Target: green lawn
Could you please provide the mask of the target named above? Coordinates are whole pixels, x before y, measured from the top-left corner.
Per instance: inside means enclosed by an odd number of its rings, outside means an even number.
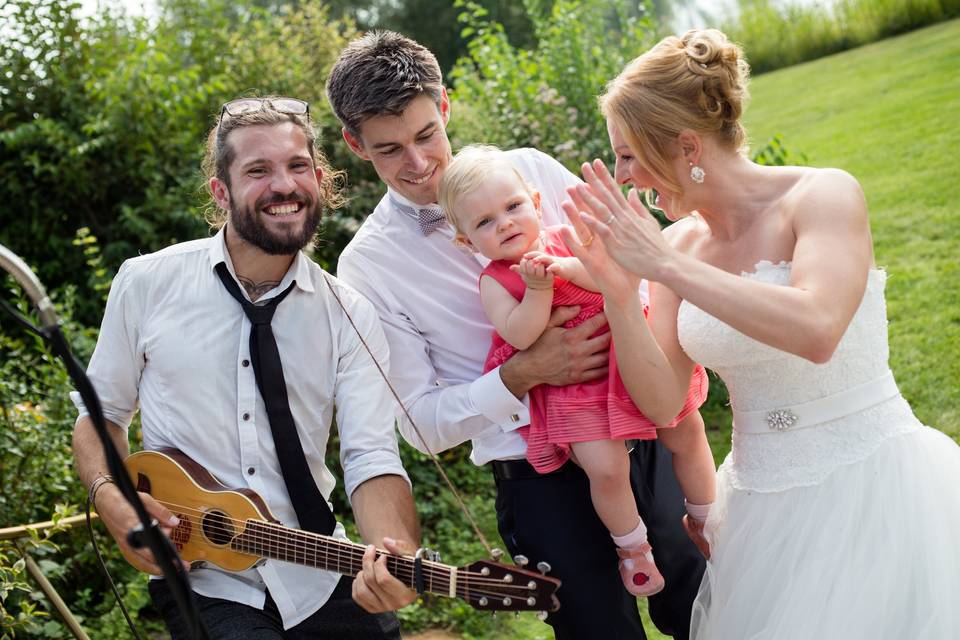
[[[960,440],[960,200],[960,125],[960,20],[954,20],[829,57],[760,76],[751,85],[752,101],[744,117],[755,147],[779,133],[790,151],[806,153],[808,165],[840,168],[851,172],[862,184],[869,204],[877,264],[889,272],[887,295],[892,368],[902,391],[921,420]]]

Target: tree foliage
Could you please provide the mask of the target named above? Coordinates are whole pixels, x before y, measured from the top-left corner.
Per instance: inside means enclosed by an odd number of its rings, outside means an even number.
[[[125,17],[121,14],[102,13],[83,21],[78,16],[79,3],[54,0],[13,0],[4,8],[12,34],[0,43],[0,68],[6,69],[0,91],[0,241],[36,265],[42,281],[88,286],[84,255],[71,247],[76,231],[83,226],[102,241],[104,264],[113,272],[124,258],[207,233],[204,221],[196,212],[206,197],[199,169],[205,134],[223,102],[239,95],[290,94],[308,100],[334,165],[366,171],[345,152],[322,92],[328,67],[354,30],[350,22],[330,21],[323,4],[305,3],[294,11],[282,6],[274,12],[240,2],[169,0],[155,19]],[[90,323],[100,315],[99,303],[79,302],[78,316]],[[341,216],[328,219],[328,232],[335,238],[345,238]],[[321,258],[329,263],[336,255],[321,248]]]
[[[455,108],[451,129],[455,145],[483,141],[506,148],[534,146],[555,157],[574,171],[581,161],[596,157],[611,158],[605,124],[596,104],[596,97],[625,64],[648,48],[656,37],[655,25],[645,12],[636,12],[636,4],[623,0],[557,0],[546,5],[540,0],[524,0],[523,4],[533,23],[536,40],[535,47],[528,49],[517,47],[510,42],[502,25],[492,20],[485,8],[471,0],[457,0],[464,10],[460,16],[464,36],[469,37],[468,56],[460,60],[451,75]]]

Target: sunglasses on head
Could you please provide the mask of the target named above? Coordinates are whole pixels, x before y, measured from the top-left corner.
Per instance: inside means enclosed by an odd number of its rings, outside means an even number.
[[[299,99],[286,97],[275,97],[273,98],[242,98],[229,101],[223,104],[220,116],[221,121],[225,114],[234,117],[263,110],[268,107],[277,112],[292,115],[304,115],[309,116],[309,103]]]

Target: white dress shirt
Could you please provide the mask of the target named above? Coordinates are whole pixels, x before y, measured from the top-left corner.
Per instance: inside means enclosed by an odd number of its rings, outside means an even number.
[[[229,487],[254,489],[286,526],[298,527],[297,518],[285,487],[263,401],[258,392],[249,349],[250,321],[215,273],[215,265],[224,261],[235,278],[222,230],[215,237],[178,244],[155,253],[125,261],[112,284],[99,339],[87,371],[102,401],[106,418],[126,429],[140,403],[144,449],[171,447],[181,450]],[[296,281],[293,291],[278,305],[272,324],[281,357],[293,417],[314,482],[328,500],[336,481],[323,462],[335,408],[340,438],[340,458],[348,497],[360,483],[376,476],[394,474],[407,478],[399,458],[394,426],[395,403],[374,364],[324,281],[328,278],[382,365],[388,362],[388,347],[375,311],[366,300],[328,274],[300,252],[279,285],[260,299],[270,300]],[[270,559],[257,568],[233,574],[209,566],[190,572],[190,583],[197,593],[262,608],[268,588],[288,629],[303,620],[325,604],[341,576],[337,574]],[[82,416],[87,413],[77,394],[72,394]],[[345,536],[338,522],[334,536]]]
[[[527,444],[515,430],[529,423],[529,409],[502,384],[498,368],[481,376],[493,329],[482,307],[478,290],[480,274],[488,260],[453,244],[453,229],[446,225],[425,237],[412,217],[399,211],[392,200],[417,208],[394,191],[384,197],[341,254],[337,269],[338,276],[366,296],[379,312],[391,351],[390,378],[431,451],[438,452],[472,440],[471,460],[478,466],[497,459],[524,458]],[[554,159],[534,149],[519,149],[506,152],[516,168],[541,196],[544,227],[568,222],[559,204],[568,198],[564,189],[581,181]],[[406,418],[400,416],[400,432],[411,445],[424,452],[424,445]]]

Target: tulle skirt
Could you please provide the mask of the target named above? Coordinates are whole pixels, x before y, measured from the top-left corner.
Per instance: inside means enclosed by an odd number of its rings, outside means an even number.
[[[694,606],[691,632],[694,640],[943,640],[960,639],[960,448],[948,436],[924,426],[886,441],[865,460],[835,469],[821,484],[768,493],[735,489],[720,467],[716,505],[706,527],[713,554]]]

